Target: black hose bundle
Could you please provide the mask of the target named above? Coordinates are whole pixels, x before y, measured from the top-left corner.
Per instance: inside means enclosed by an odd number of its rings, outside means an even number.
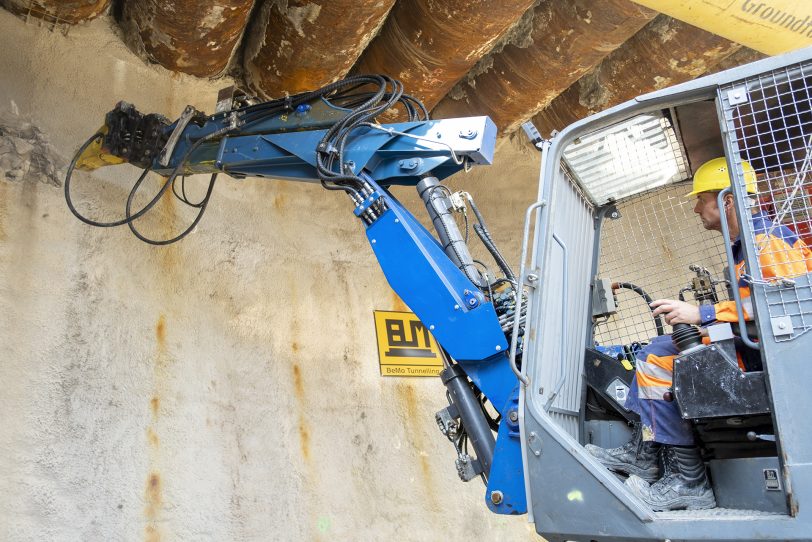
[[[273,117],[295,111],[298,107],[320,98],[337,107],[349,109],[349,113],[329,127],[316,149],[318,175],[325,189],[346,191],[358,204],[370,192],[370,188],[344,161],[344,148],[355,128],[371,125],[375,117],[399,105],[404,108],[409,121],[427,120],[430,116],[424,105],[414,97],[404,94],[402,82],[383,75],[358,75],[330,84],[317,90],[246,106],[226,114],[235,115],[241,121],[238,129],[234,123],[196,140],[187,150],[155,196],[140,210],[133,212],[132,205],[138,191],[150,170],[145,168],[130,190],[125,207],[125,218],[109,222],[102,222],[85,217],[74,206],[71,193],[72,175],[81,156],[89,146],[105,136],[97,132],[79,148],[68,169],[64,187],[66,201],[69,209],[81,222],[98,227],[114,227],[126,224],[137,238],[149,244],[164,245],[176,242],[188,235],[201,220],[211,198],[217,174],[212,175],[205,195],[200,202],[191,202],[186,195],[184,173],[189,158],[202,144],[235,131],[243,134],[250,133],[252,127]],[[146,237],[135,227],[135,221],[149,212],[171,186],[175,197],[185,205],[199,210],[194,220],[183,232],[169,239],[157,240]],[[181,176],[181,193],[176,188],[177,178]]]
[[[642,297],[645,301],[650,311],[654,312],[650,305],[653,301],[651,297],[640,287],[634,284],[627,282],[612,283],[612,289],[627,289],[633,291]],[[653,318],[656,330],[658,336],[661,336],[665,334],[664,327],[661,316],[653,316]]]
[[[483,217],[475,203],[472,197],[469,196],[468,199],[472,209],[477,219],[478,224],[474,224],[473,228],[504,274],[509,281],[515,284],[516,280],[514,272],[497,247],[490,234]]]

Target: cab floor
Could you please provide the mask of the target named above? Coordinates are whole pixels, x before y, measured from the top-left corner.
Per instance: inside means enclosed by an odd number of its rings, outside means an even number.
[[[730,520],[777,518],[788,517],[786,514],[755,510],[721,508],[716,508],[705,510],[685,510],[662,512],[655,512],[658,519],[668,520],[669,519],[677,520],[694,519],[732,519]]]

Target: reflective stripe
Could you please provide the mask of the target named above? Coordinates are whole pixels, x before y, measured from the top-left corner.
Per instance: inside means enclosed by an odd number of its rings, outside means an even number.
[[[639,387],[638,396],[640,399],[657,400],[662,400],[665,393],[671,390],[671,386],[649,386],[645,387],[641,386]]]
[[[650,354],[645,361],[637,364],[637,380],[639,388],[664,388],[667,390],[671,385],[673,377],[673,362],[675,355],[661,357]],[[662,393],[658,394],[661,398]]]
[[[663,379],[645,375],[645,374],[639,372],[637,373],[638,385],[639,388],[650,387],[663,387],[661,386],[669,387],[673,384],[671,378]]]

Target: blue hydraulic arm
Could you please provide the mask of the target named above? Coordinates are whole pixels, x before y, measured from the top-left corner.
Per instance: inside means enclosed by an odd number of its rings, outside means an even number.
[[[371,247],[391,287],[430,330],[447,357],[443,379],[453,403],[436,416],[441,429],[458,449],[457,469],[464,480],[480,474],[487,480],[486,503],[492,511],[509,515],[526,512],[518,422],[518,381],[508,362],[508,338],[493,302],[492,277],[483,276],[475,267],[454,221],[449,219],[449,191],[438,181],[470,166],[492,163],[497,128],[488,117],[435,120],[423,119],[384,125],[366,120],[350,125],[340,139],[330,139],[334,128],[357,114],[357,109],[340,106],[321,95],[290,101],[277,113],[259,115],[261,104],[205,116],[189,106],[175,123],[156,115],[142,115],[123,101],[107,115],[104,128],[85,143],[71,164],[65,186],[69,207],[81,220],[94,225],[131,225],[147,208],[133,213],[128,200],[127,220],[103,224],[87,219],[75,210],[70,197],[70,178],[74,168],[88,169],[126,161],[168,177],[161,194],[182,174],[212,173],[212,186],[218,172],[237,178],[250,176],[323,183],[328,188],[345,190],[354,201],[353,211],[363,225]],[[440,238],[430,233],[387,189],[392,185],[415,186],[421,194]],[[487,416],[479,391],[499,413],[498,428]],[[459,444],[464,435],[476,451],[475,459],[463,453]],[[324,157],[333,159],[325,181]]]

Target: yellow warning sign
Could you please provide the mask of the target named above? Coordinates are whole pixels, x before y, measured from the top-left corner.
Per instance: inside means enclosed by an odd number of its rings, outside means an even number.
[[[407,312],[383,311],[374,311],[381,376],[438,376],[443,367],[442,358],[436,341],[428,329],[413,313]]]

